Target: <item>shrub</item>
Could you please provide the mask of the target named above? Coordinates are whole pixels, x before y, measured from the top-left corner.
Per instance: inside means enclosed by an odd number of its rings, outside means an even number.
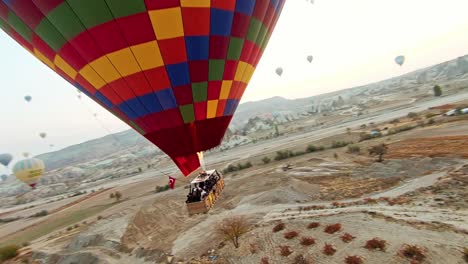
[[[430,118],[427,122],[428,125],[432,125],[436,123],[434,119]]]
[[[298,232],[294,231],[290,231],[285,233],[284,234],[284,238],[288,239],[292,239],[298,236],[299,234]]]
[[[66,231],[70,231],[74,228],[71,226],[70,226],[66,228]]]
[[[102,220],[103,218],[103,216],[99,215],[98,217],[97,215],[97,220]]]
[[[278,247],[280,247],[280,255],[285,257],[288,256],[294,252],[289,248],[291,247],[282,245]]]
[[[333,153],[335,154],[333,155],[335,159],[338,159],[338,154],[337,153]]]
[[[27,247],[30,246],[30,242],[26,242],[28,241],[24,242],[20,245],[23,247]]]
[[[238,170],[241,170],[252,167],[252,163],[251,162],[247,162],[243,164],[242,163],[238,163],[237,166]]]
[[[442,94],[442,90],[440,86],[439,85],[435,85],[433,88],[434,96],[437,97],[441,96]]]
[[[407,258],[417,262],[422,262],[426,257],[424,249],[416,245],[410,245],[406,244],[402,246],[402,247],[399,251],[399,255]]]
[[[320,146],[319,145],[318,150],[321,151],[325,150],[325,147],[324,146]]]
[[[367,127],[367,125],[365,124],[363,124],[359,127],[362,129],[366,129]]]
[[[11,218],[6,218],[0,219],[0,223],[8,223],[16,221],[22,218],[20,217],[13,217]]]
[[[377,200],[372,198],[366,198],[363,200],[365,204],[376,204],[377,202]]]
[[[303,237],[301,240],[301,245],[305,246],[309,246],[315,244],[315,239],[311,237]]]
[[[262,257],[260,261],[260,264],[269,264],[269,258],[267,257]]]
[[[278,151],[277,150],[276,155],[274,159],[278,161],[279,160],[281,160],[289,158],[294,156],[294,152],[293,154],[292,151],[286,150],[288,151]]]
[[[345,259],[345,263],[348,264],[361,264],[365,261],[363,261],[363,257],[355,255],[353,256],[347,256]]]
[[[250,227],[249,223],[248,222],[245,217],[241,216],[236,216],[232,217],[226,218],[223,221],[218,224],[217,229],[216,229],[219,234],[224,236],[226,240],[231,240],[236,249],[237,248],[239,247],[239,240],[240,236],[247,232]]]
[[[310,262],[302,255],[297,255],[294,259],[292,263],[295,264],[309,264]]]
[[[400,123],[400,120],[398,119],[392,119],[394,120],[390,121],[391,124],[395,124]]]
[[[13,258],[17,256],[18,255],[18,251],[20,248],[16,245],[7,245],[9,246],[4,246],[0,248],[0,261],[5,261]]]
[[[74,227],[74,228],[78,228],[79,226],[79,224],[75,224]]]
[[[231,164],[229,164],[227,168],[223,169],[223,173],[226,174],[232,172],[238,171],[238,167]]]
[[[418,117],[418,114],[413,112],[409,112],[407,115],[407,117],[413,119]]]
[[[387,152],[388,148],[387,145],[386,145],[382,143],[378,145],[372,146],[368,149],[369,155],[373,156],[377,156],[377,162],[381,162],[383,161],[383,157]]]
[[[320,223],[318,222],[312,222],[306,227],[310,229],[316,228],[320,226]]]
[[[360,142],[372,139],[372,135],[364,132],[362,132],[361,134],[360,132],[360,137],[359,142]]]
[[[306,151],[310,153],[313,152],[318,151],[318,148],[314,145],[308,145],[306,149]]]
[[[466,247],[465,249],[464,247],[463,256],[463,257],[468,264],[468,247]]]
[[[285,229],[285,225],[284,223],[281,223],[277,224],[277,225],[273,227],[272,231],[275,232],[275,233]]]
[[[332,148],[339,148],[344,147],[348,145],[353,143],[354,142],[338,141],[333,141],[331,147]]]
[[[271,161],[272,160],[268,157],[264,157],[262,160],[263,163],[266,164],[270,163]]]
[[[346,233],[341,236],[341,240],[346,243],[348,243],[355,239],[355,237],[348,233]]]
[[[361,149],[360,150],[360,146],[356,145],[349,145],[348,148],[348,152],[354,154],[359,154]]]
[[[329,244],[326,243],[323,248],[322,251],[325,255],[329,255],[330,256],[335,254],[336,253],[336,249],[333,245]]]
[[[379,238],[374,238],[372,239],[367,241],[365,246],[364,247],[369,250],[376,250],[385,251],[386,247],[386,241]]]
[[[324,232],[329,234],[333,234],[341,230],[342,227],[341,224],[337,223],[335,224],[327,225],[324,230]]]
[[[36,213],[31,216],[32,217],[41,217],[46,216],[48,215],[48,211],[47,210],[43,210],[41,211]]]

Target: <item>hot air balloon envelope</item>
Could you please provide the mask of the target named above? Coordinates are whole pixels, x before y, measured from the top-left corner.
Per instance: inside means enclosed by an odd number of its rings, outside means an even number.
[[[313,56],[308,56],[307,58],[308,62],[312,62],[313,60]]]
[[[41,133],[38,135],[42,138],[44,138],[48,135],[45,133]]]
[[[14,157],[10,154],[6,153],[2,154],[0,154],[0,164],[5,165],[3,166],[8,166],[11,161],[13,158]]]
[[[283,69],[281,68],[277,68],[275,71],[277,75],[281,76],[283,72]]]
[[[32,97],[28,95],[29,96],[25,96],[24,99],[28,102],[30,102],[32,99]]]
[[[97,102],[143,135],[171,157],[186,176],[200,166],[196,152],[208,150],[219,145],[243,94],[265,49],[279,17],[285,0],[80,0],[56,0],[52,1],[36,0],[0,0],[0,27],[27,50],[89,97]]]
[[[13,173],[17,179],[25,183],[34,188],[40,178],[44,174],[45,166],[42,160],[32,158],[23,160],[16,163],[13,168]]]
[[[398,65],[402,66],[403,65],[405,61],[405,57],[401,55],[399,57],[398,55],[395,59],[395,61]]]

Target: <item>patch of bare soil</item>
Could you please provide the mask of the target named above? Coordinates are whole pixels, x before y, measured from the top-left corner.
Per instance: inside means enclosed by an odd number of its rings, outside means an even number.
[[[468,134],[463,136],[456,136],[436,137],[413,139],[407,139],[389,145],[388,158],[393,158],[424,157],[458,156],[468,158]]]
[[[308,182],[316,184],[320,186],[320,190],[319,199],[322,200],[330,200],[329,201],[346,199],[351,198],[357,198],[362,196],[365,194],[376,192],[396,186],[402,179],[398,177],[378,178],[350,177],[334,176],[323,176],[321,177],[315,177],[307,180]]]
[[[468,208],[468,165],[464,165],[462,168],[450,173],[446,176],[442,177],[433,185],[419,189],[415,191],[407,193],[404,197],[410,197],[418,204],[424,204],[433,207],[441,208],[464,209]]]

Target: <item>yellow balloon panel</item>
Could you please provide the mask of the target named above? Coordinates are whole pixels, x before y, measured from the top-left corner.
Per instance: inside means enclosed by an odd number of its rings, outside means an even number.
[[[44,174],[45,168],[44,162],[38,159],[30,158],[32,159],[27,159],[17,162],[13,168],[13,172],[17,179],[33,187],[35,186],[42,175]]]

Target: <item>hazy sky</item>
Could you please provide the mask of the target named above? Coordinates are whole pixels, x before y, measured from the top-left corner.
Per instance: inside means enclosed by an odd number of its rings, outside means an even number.
[[[292,98],[304,97],[378,81],[468,54],[468,0],[315,0],[315,4],[299,0],[288,0],[271,40],[244,96],[243,102],[277,96]],[[9,152],[18,157],[24,150],[35,155],[108,134],[108,130],[116,133],[129,127],[83,96],[81,103],[77,98],[75,89],[39,62],[4,33],[0,31],[0,76],[1,80],[0,107],[0,152]],[[397,66],[393,60],[399,54],[406,55],[406,64],[402,67]],[[285,70],[280,79],[273,71],[280,65]],[[26,94],[33,97],[32,103],[26,103],[23,98]],[[42,140],[39,136],[39,132],[48,132],[48,139]],[[313,64],[309,64],[306,59],[309,54],[314,56]],[[98,113],[97,119],[93,117],[93,113]],[[53,149],[48,144],[55,144]]]

